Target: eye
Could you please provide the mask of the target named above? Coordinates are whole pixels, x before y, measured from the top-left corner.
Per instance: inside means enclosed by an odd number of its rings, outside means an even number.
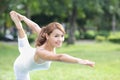
[[[64,37],[64,35],[61,35],[61,37]]]
[[[55,35],[55,37],[59,37],[59,35]]]
[[[64,35],[62,35],[56,34],[55,37],[64,37]]]

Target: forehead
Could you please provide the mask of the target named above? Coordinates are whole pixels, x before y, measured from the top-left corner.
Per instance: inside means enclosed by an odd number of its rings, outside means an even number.
[[[52,33],[50,34],[58,34],[63,35],[64,33],[58,29],[54,29]]]

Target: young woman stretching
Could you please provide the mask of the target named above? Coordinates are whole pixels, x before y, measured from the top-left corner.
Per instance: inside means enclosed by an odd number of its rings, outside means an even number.
[[[63,27],[60,23],[56,22],[53,22],[44,27],[40,28],[37,24],[32,21],[24,16],[14,11],[11,11],[10,14],[11,18],[15,24],[18,31],[18,47],[20,54],[17,58],[14,63],[14,68],[16,79],[17,80],[30,80],[29,73],[29,71],[36,70],[45,70],[49,69],[50,65],[51,65],[51,61],[56,61],[72,63],[76,63],[86,65],[93,67],[95,63],[91,61],[87,60],[84,60],[79,58],[73,57],[69,55],[65,54],[56,54],[55,48],[60,47],[61,47],[62,43],[64,40],[64,36],[65,32]],[[36,46],[35,48],[31,47],[28,41],[27,36],[22,26],[21,20],[22,21],[24,21],[27,25],[29,27],[35,32],[36,32],[38,36],[36,42]]]

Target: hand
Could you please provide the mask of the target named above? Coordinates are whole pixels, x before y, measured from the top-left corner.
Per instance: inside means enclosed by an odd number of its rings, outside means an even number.
[[[11,19],[15,22],[19,22],[20,21],[15,11],[11,11],[10,14]]]
[[[11,10],[10,15],[16,15],[21,22],[23,20],[25,16],[22,15],[14,11],[12,11]]]
[[[12,19],[15,24],[17,29],[22,29],[22,25],[20,19],[18,17],[17,13],[15,11],[11,11],[10,14],[11,19]]]
[[[95,66],[95,62],[94,62],[87,60],[82,60],[80,59],[78,63],[81,64],[91,66],[89,67],[94,67]]]
[[[90,60],[86,60],[85,59],[84,64],[90,66],[90,67],[94,67],[95,66],[95,62],[89,61]]]
[[[16,12],[17,15],[20,21],[21,21],[26,17]]]

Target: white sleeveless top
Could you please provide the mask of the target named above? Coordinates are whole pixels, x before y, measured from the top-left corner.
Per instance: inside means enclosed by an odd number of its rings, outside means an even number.
[[[39,70],[45,70],[49,69],[50,65],[51,65],[51,61],[40,60],[43,62],[39,64],[34,61],[34,57],[36,49],[37,48],[32,48],[29,44],[26,36],[25,38],[19,39],[18,37],[18,46],[20,54],[17,58],[14,64],[14,68],[15,67],[24,71]]]

